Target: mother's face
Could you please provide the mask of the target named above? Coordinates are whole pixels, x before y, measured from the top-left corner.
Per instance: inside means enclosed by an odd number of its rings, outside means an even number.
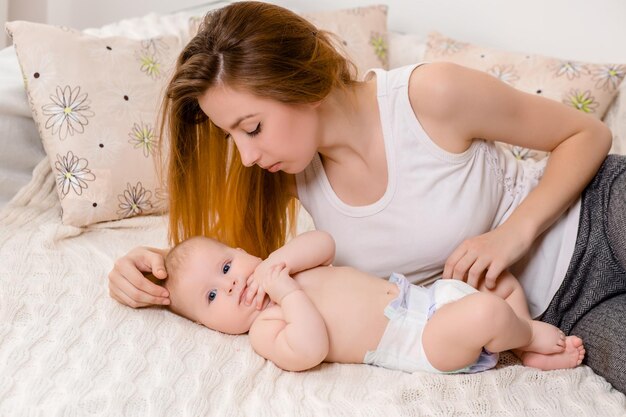
[[[198,100],[200,107],[213,123],[226,132],[234,141],[240,153],[243,164],[247,166],[257,165],[272,172],[280,170],[292,174],[303,171],[311,161],[318,148],[318,117],[316,104],[292,105],[259,97],[242,90],[220,85],[208,89]]]

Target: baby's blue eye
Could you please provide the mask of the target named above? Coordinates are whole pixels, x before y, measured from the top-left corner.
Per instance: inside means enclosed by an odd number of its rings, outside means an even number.
[[[217,294],[217,290],[211,290],[208,295],[208,299],[209,303],[213,301],[216,298]]]
[[[223,266],[223,270],[221,271],[225,274],[228,273],[229,270],[231,265],[229,261],[228,263],[227,263]]]

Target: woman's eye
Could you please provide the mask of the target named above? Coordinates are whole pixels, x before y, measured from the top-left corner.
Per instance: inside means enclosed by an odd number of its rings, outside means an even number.
[[[231,263],[229,262],[227,263],[223,266],[223,270],[221,271],[225,274],[228,273],[229,269],[230,271]]]
[[[253,137],[257,135],[261,132],[261,123],[259,122],[256,128],[251,132],[246,132],[249,136]]]
[[[209,303],[213,301],[216,298],[217,294],[217,290],[211,290],[208,295],[208,301]]]

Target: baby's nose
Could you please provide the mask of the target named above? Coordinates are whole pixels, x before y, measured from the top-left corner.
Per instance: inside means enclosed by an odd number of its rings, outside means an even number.
[[[233,294],[234,290],[234,289],[236,286],[236,282],[234,279],[230,284],[228,291],[228,292],[229,295]]]

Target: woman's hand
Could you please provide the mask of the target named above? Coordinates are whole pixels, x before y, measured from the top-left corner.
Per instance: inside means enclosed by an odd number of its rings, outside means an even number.
[[[489,289],[495,288],[497,279],[504,270],[523,256],[530,247],[533,240],[507,230],[505,224],[489,232],[466,240],[458,246],[446,261],[443,273],[443,278],[451,278],[465,281],[476,289],[481,279],[485,277],[485,286]]]
[[[142,272],[151,272],[157,279],[165,279],[167,275],[164,264],[164,255],[157,250],[145,247],[138,247],[133,249],[127,254],[117,260],[108,276],[109,280],[109,295],[119,302],[134,308],[156,305],[164,305],[169,304],[169,295],[166,289],[152,282],[144,276]]]

